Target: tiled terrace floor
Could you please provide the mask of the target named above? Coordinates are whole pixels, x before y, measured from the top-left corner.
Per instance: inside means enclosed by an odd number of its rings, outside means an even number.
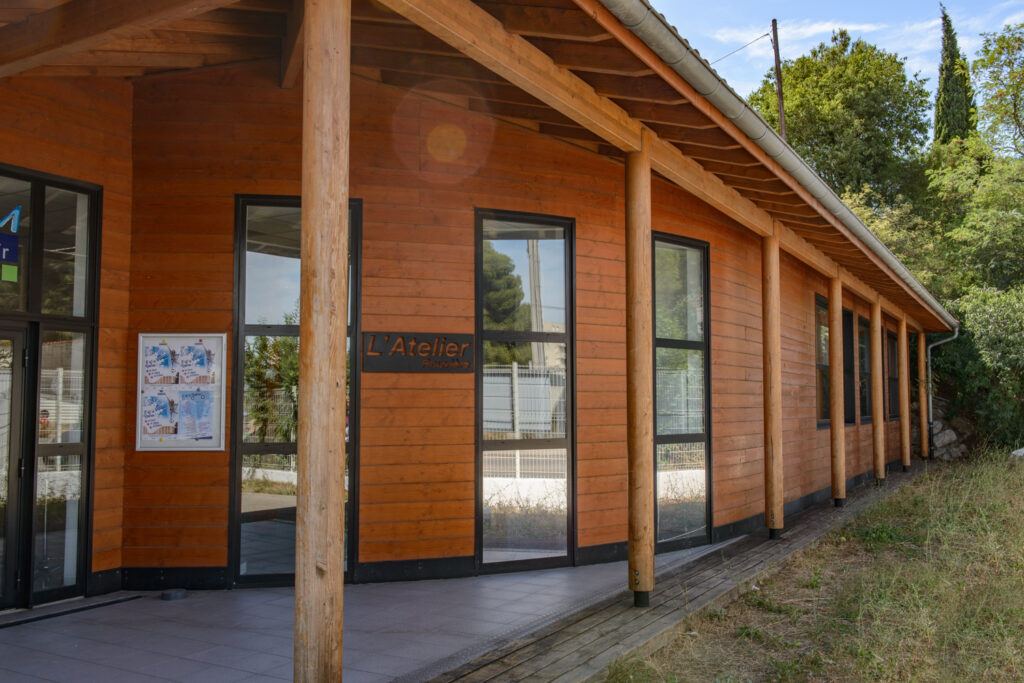
[[[766,534],[754,534],[728,543],[658,556],[659,581],[649,610],[631,608],[631,595],[623,590],[625,563],[445,580],[347,586],[345,597],[345,676],[346,682],[467,678],[471,680],[581,680],[598,673],[615,657],[666,642],[682,618],[707,604],[733,595],[743,584],[780,565],[791,555],[912,475],[892,474],[888,488],[863,487],[851,492],[848,506],[838,511],[825,504],[790,518],[782,541],[769,541]],[[186,600],[165,602],[155,593],[120,594],[129,600],[0,629],[0,681],[256,681],[291,680],[292,665],[293,593],[292,589],[241,589],[190,593]]]

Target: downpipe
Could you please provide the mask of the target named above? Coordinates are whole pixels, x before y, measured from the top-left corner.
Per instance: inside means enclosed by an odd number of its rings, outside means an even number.
[[[929,445],[929,459],[934,458],[934,433],[932,373],[932,365],[931,361],[932,349],[952,341],[958,338],[961,326],[957,323],[952,336],[937,341],[927,345],[927,379],[928,401],[928,423]]]

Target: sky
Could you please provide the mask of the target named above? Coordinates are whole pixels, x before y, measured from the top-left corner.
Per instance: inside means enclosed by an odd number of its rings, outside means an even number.
[[[807,0],[785,0],[769,3],[746,0],[719,0],[709,3],[697,3],[692,0],[650,0],[706,60],[713,62],[770,30],[772,18],[778,19],[780,51],[782,60],[800,57],[821,42],[829,40],[834,29],[846,28],[854,39],[860,38],[907,59],[908,73],[918,72],[928,79],[927,86],[933,93],[936,86],[941,43],[941,13],[938,0],[861,0],[857,2],[835,2]],[[961,50],[971,62],[982,43],[981,33],[999,31],[1004,25],[1024,22],[1024,0],[945,0]],[[735,54],[713,64],[713,68],[744,98],[757,88],[765,74],[773,65],[772,43],[767,36]]]

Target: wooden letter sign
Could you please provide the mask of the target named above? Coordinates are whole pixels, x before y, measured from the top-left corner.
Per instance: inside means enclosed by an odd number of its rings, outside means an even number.
[[[474,350],[473,335],[457,334],[379,332],[363,332],[363,372],[474,372]]]

